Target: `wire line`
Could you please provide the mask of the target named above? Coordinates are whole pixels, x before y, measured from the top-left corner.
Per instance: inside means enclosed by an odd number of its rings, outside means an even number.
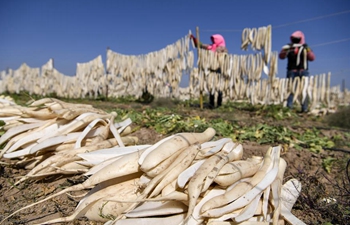
[[[279,25],[275,26],[272,26],[272,29],[280,28],[283,27],[300,23],[308,22],[310,21],[317,20],[325,18],[339,15],[343,14],[350,13],[350,10],[346,10],[346,11],[339,12],[322,16],[320,16],[303,20],[293,22]],[[226,29],[222,30],[202,30],[202,32],[241,32],[244,30],[242,29]]]
[[[310,47],[314,48],[315,47],[327,45],[337,43],[348,41],[350,40],[350,38],[345,38],[347,39],[343,39],[329,42],[321,43],[322,44],[311,45]]]
[[[296,24],[301,23],[302,23],[315,20],[321,19],[334,16],[342,14],[349,13],[350,11],[350,10],[346,10],[348,11],[344,11],[336,13],[326,15],[322,16],[320,16],[308,19],[298,21],[289,23],[276,26],[273,26],[273,28],[278,28],[287,26]]]

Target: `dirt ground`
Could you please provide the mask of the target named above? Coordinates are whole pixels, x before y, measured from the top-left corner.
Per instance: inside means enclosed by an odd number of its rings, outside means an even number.
[[[307,224],[325,224],[328,222],[337,225],[328,218],[346,216],[339,214],[337,207],[337,202],[326,203],[321,199],[337,199],[337,201],[344,201],[344,197],[349,199],[349,193],[344,193],[344,185],[349,187],[348,177],[346,177],[346,159],[349,159],[349,152],[330,150],[323,150],[320,154],[312,153],[306,149],[299,150],[292,148],[288,148],[281,156],[287,161],[288,165],[284,180],[286,181],[293,177],[299,179],[302,183],[302,192],[298,200],[293,209],[292,213]],[[22,184],[17,187],[12,186],[16,178],[25,175],[28,171],[21,168],[14,168],[10,166],[0,165],[0,219],[1,219],[18,209],[44,198],[65,188],[81,182],[85,179],[82,175],[51,177],[48,179],[37,181],[29,181]],[[7,220],[4,224],[31,224],[52,218],[70,215],[78,203],[81,198],[73,198],[67,195],[62,195],[42,204],[24,210]],[[288,126],[292,121],[285,120],[277,121],[273,119],[268,119],[250,112],[237,110],[233,113],[207,109],[201,110],[193,108],[182,111],[187,116],[199,115],[208,119],[220,117],[225,118],[230,118],[234,120],[239,120],[247,126],[258,122],[262,122],[272,124],[281,124],[291,129],[295,129]],[[326,129],[328,126],[319,119],[315,119],[307,116],[301,116],[294,120],[300,120],[300,127],[324,127],[323,134],[331,136],[343,131],[334,129]],[[152,144],[165,137],[148,128],[143,127],[132,134],[139,138],[139,144]],[[245,141],[242,143],[244,151],[244,159],[254,155],[263,156],[267,150],[272,145],[260,145],[253,142]],[[326,173],[322,166],[322,160],[328,157],[329,156],[338,159],[332,167],[331,173]],[[88,221],[84,217],[66,224],[104,224],[102,223]],[[135,105],[123,105],[114,103],[112,107],[135,107]],[[136,106],[141,109],[145,107],[152,107],[152,105],[145,106]],[[341,149],[350,150],[346,146]],[[342,224],[341,220],[338,220],[338,224]],[[4,159],[3,162],[9,162]]]

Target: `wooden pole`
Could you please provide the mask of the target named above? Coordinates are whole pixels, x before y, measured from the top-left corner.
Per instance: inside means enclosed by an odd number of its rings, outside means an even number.
[[[196,27],[197,49],[198,65],[197,64],[198,68],[198,72],[200,75],[201,65],[200,48],[200,43],[199,28],[198,26]],[[203,109],[203,91],[200,85],[200,96],[199,100],[200,104],[200,109]],[[199,83],[201,84],[201,80]]]
[[[106,94],[105,92],[106,98],[107,102],[108,101],[108,97],[109,93],[107,92],[109,92],[108,88],[108,84],[106,83],[105,82]],[[108,82],[107,78],[108,74],[108,71],[106,71],[105,77],[105,81]],[[107,51],[106,49],[107,54],[106,54],[107,56],[109,49],[110,51],[110,47],[108,46],[107,46]]]

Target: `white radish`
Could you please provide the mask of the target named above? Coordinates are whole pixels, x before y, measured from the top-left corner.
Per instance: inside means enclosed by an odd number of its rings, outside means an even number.
[[[267,172],[257,184],[253,186],[253,188],[248,191],[237,199],[233,199],[233,201],[227,205],[223,207],[218,208],[206,211],[204,211],[202,207],[203,216],[208,217],[217,217],[221,216],[226,213],[230,212],[243,207],[250,203],[253,199],[272,183],[276,177],[279,169],[280,155],[280,146],[279,146],[272,148],[272,152],[273,166],[271,170]],[[255,175],[254,176],[250,183],[254,183],[253,182]],[[226,192],[225,195],[227,194]]]
[[[174,135],[171,135],[171,136],[164,138],[159,141],[146,149],[141,155],[139,160],[139,164],[142,165],[143,162],[146,157],[149,153],[155,149],[161,144],[170,139],[174,137]]]
[[[215,134],[215,130],[213,128],[209,128],[202,133],[181,133],[177,134],[172,138],[166,141],[161,144],[155,149],[148,154],[145,159],[141,165],[141,170],[145,172],[153,168],[165,159],[168,158],[177,151],[184,148],[196,143],[200,144],[204,142],[208,141],[213,138]]]
[[[161,192],[161,196],[166,196],[171,193],[177,191],[178,187],[177,186],[177,181],[175,178],[171,183],[167,184],[162,190]]]
[[[188,225],[192,225],[199,224],[203,222],[204,218],[200,216],[200,209],[205,202],[214,197],[223,194],[225,191],[226,190],[218,187],[215,187],[207,193],[199,202],[195,207],[190,217],[187,222]]]
[[[190,180],[188,184],[189,204],[189,208],[187,218],[186,216],[186,221],[188,220],[193,211],[198,198],[201,193],[202,193],[205,180],[207,176],[215,167],[222,159],[225,155],[227,155],[222,152],[218,153],[205,160],[205,161],[198,169],[195,173]]]
[[[18,126],[17,126],[6,131],[7,132],[3,134],[0,139],[0,144],[2,144],[8,140],[9,139],[18,134],[32,129],[35,128],[42,126],[47,122],[45,121],[41,121],[41,122],[25,124]]]
[[[102,218],[101,215],[102,214],[108,215],[110,211],[106,205],[108,201],[108,199],[131,200],[135,199],[137,196],[137,191],[138,187],[134,185],[138,182],[138,178],[134,175],[128,177],[129,179],[110,186],[104,188],[94,192],[95,193],[90,194],[82,199],[77,206],[74,211],[70,216],[66,217],[62,217],[43,222],[41,224],[49,224],[63,222],[69,222],[74,220],[80,217],[85,216],[92,220],[97,221],[102,221],[106,222],[107,220]],[[128,206],[128,204],[123,204],[114,202],[113,212],[114,216],[120,215]]]
[[[176,152],[168,158],[158,164],[157,166],[146,172],[145,172],[148,176],[153,177],[154,177],[160,174],[161,173],[173,163],[175,163],[174,162],[184,149],[183,149]]]
[[[203,158],[208,157],[215,154],[220,151],[227,142],[232,142],[232,139],[230,138],[223,138],[216,141],[212,141],[206,142],[201,144],[201,151],[197,158]]]
[[[4,222],[5,220],[23,210],[31,207],[65,193],[72,191],[77,191],[82,190],[93,187],[95,185],[108,180],[125,176],[139,172],[138,160],[140,152],[134,152],[123,157],[111,164],[102,169],[97,172],[84,182],[80,184],[70,187],[41,200],[27,206],[23,207],[12,213],[8,216],[3,219],[0,223]]]
[[[88,124],[80,134],[80,135],[76,140],[75,148],[79,148],[81,147],[81,143],[82,141],[92,129],[96,124],[100,122],[105,126],[107,125],[106,121],[100,118],[98,118],[94,120]]]
[[[133,210],[125,214],[126,217],[131,218],[136,218],[160,216],[176,214],[182,213],[187,211],[187,206],[181,202],[177,201],[167,201],[149,202],[145,201],[147,202],[144,202],[138,206]]]
[[[191,165],[197,154],[198,154],[199,146],[195,145],[191,145],[191,146],[185,149],[182,153],[187,155],[184,159],[168,172],[168,173],[158,184],[150,195],[150,197],[152,197],[158,195],[164,187],[170,183],[174,180],[176,180],[179,174],[186,168]],[[179,158],[181,157],[180,155]]]
[[[303,222],[291,213],[291,210],[297,199],[298,198],[301,191],[301,182],[293,178],[293,179],[288,180],[283,186],[281,192],[282,203],[281,206],[281,214],[283,218],[291,224],[294,225],[304,225],[305,223]]]
[[[81,132],[72,132],[72,133],[56,136],[49,138],[45,140],[40,143],[36,144],[30,150],[28,154],[33,154],[40,150],[56,145],[66,142],[68,142],[76,140],[81,134]]]
[[[122,156],[138,151],[143,150],[150,146],[151,145],[138,145],[134,146],[128,146],[124,147],[116,146],[109,148],[101,149],[94,151],[90,152],[86,152],[78,154],[79,157],[86,161],[94,161],[96,165],[103,162],[104,161],[115,157]]]
[[[232,142],[227,142],[224,146],[222,150],[224,151],[227,151],[227,155],[224,155],[221,159],[209,173],[210,174],[208,174],[202,189],[202,192],[207,190],[214,180],[221,169],[226,163],[236,160],[242,159],[243,153],[243,148],[241,144],[236,144],[231,141]],[[228,149],[226,150],[225,147],[227,146],[229,145]]]
[[[243,178],[253,176],[258,170],[261,165],[262,161],[262,157],[251,157],[253,158],[249,158],[246,160],[239,160],[231,162],[228,163],[223,166],[216,177],[215,176],[214,182],[215,182],[221,186],[225,187],[230,185]]]
[[[234,221],[235,221],[238,223],[242,222],[249,219],[249,218],[253,217],[257,210],[258,210],[259,202],[260,202],[262,193],[260,193],[246,206],[245,207],[239,214],[238,216],[234,217]]]
[[[241,196],[248,191],[262,180],[266,174],[272,167],[273,166],[271,153],[273,148],[269,148],[266,154],[265,155],[262,166],[260,168],[249,181],[250,182],[243,182],[239,184],[232,189],[228,191],[223,195],[213,198],[204,204],[201,210],[202,214],[208,210],[219,207],[223,206],[235,200]]]
[[[184,188],[186,184],[195,173],[205,161],[206,160],[199,160],[185,170],[180,174],[179,175],[177,179],[177,183],[180,188]]]
[[[281,199],[282,203],[285,207],[287,209],[291,211],[300,194],[301,190],[301,182],[294,178],[293,178],[289,180],[282,186],[281,195]]]
[[[58,124],[53,124],[40,131],[36,131],[32,132],[18,141],[7,150],[5,151],[8,153],[12,152],[16,150],[20,147],[28,143],[37,141],[37,140],[50,134],[58,130]]]
[[[284,175],[287,165],[286,161],[282,158],[280,158],[279,166],[279,170],[275,180],[272,182],[271,186],[273,201],[273,205],[275,209],[274,213],[273,214],[273,223],[276,224],[277,224],[280,216],[281,208],[281,192],[283,179]]]
[[[98,171],[102,169],[108,165],[121,158],[121,156],[116,156],[118,157],[113,157],[106,160],[102,162],[96,161],[97,162],[87,161],[81,161],[80,163],[83,165],[89,165],[92,167],[85,173],[84,174],[85,176],[89,176],[94,174]]]
[[[148,224],[157,225],[165,225],[163,224],[172,225],[176,225],[180,224],[183,220],[185,216],[185,214],[176,214],[176,215],[165,217],[155,217],[137,218],[133,218],[121,219],[114,222],[116,223],[111,223],[108,225],[144,225]]]
[[[120,134],[116,129],[114,122],[113,124],[114,119],[114,115],[110,120],[110,130],[114,136],[117,141],[119,146],[124,147],[125,147],[125,146],[121,138]]]

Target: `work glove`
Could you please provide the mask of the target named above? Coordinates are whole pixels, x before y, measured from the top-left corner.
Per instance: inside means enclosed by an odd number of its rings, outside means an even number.
[[[307,52],[311,51],[311,50],[307,44],[303,44],[303,46],[307,51]]]

